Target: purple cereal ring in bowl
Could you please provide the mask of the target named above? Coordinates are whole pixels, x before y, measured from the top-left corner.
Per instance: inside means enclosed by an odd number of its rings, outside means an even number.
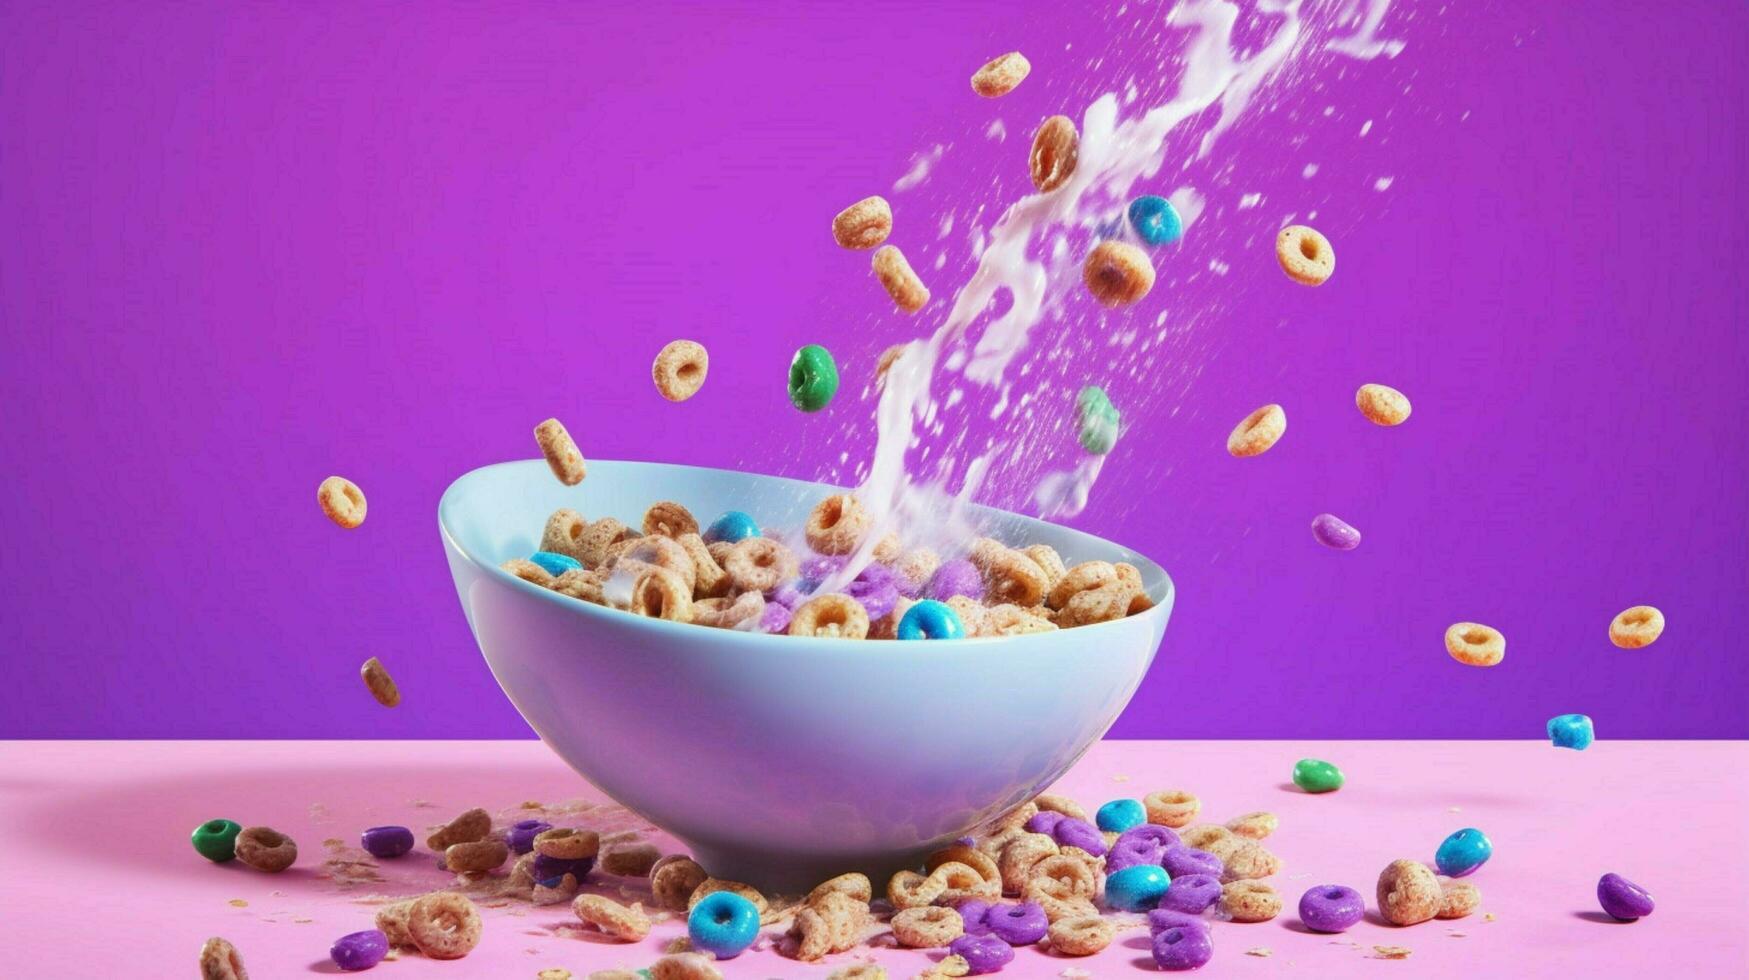
[[[710,873],[772,891],[804,893],[820,881],[854,869],[880,880],[1031,799],[1060,777],[1113,723],[1139,685],[1155,655],[1173,606],[1173,584],[1160,566],[1134,551],[1078,531],[988,508],[967,508],[988,534],[1016,545],[1049,544],[1071,565],[1094,558],[1137,566],[1154,608],[1119,620],[1052,632],[934,642],[903,642],[772,635],[665,621],[581,601],[519,579],[498,565],[534,552],[549,516],[560,507],[632,522],[654,501],[676,500],[696,513],[749,512],[765,527],[800,527],[818,500],[842,488],[745,473],[669,464],[590,460],[589,479],[571,488],[555,480],[543,459],[492,465],[465,474],[448,488],[439,505],[440,532],[462,610],[495,679],[531,727],[568,765],[610,797],[677,837]],[[955,737],[942,739],[938,726],[899,723],[916,718],[954,718]],[[1003,678],[1002,698],[969,698],[993,677]],[[725,759],[756,760],[756,765],[723,765]],[[557,784],[541,796],[573,791]]]
[[[1107,849],[1103,836],[1094,824],[1080,819],[1066,817],[1057,821],[1050,832],[1059,846],[1078,848],[1095,857],[1105,856]]]
[[[1210,853],[1179,844],[1166,848],[1162,863],[1165,868],[1174,879],[1184,876],[1199,874],[1209,875],[1218,879],[1223,875],[1224,865],[1221,859]]]
[[[1168,890],[1158,904],[1158,908],[1194,915],[1199,915],[1221,898],[1222,885],[1219,877],[1201,873],[1194,873],[1172,877]]]

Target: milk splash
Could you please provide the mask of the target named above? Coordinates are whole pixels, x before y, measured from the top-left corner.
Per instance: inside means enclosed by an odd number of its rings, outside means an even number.
[[[1075,444],[1015,421],[1016,407],[1029,396],[1015,393],[1014,365],[1041,320],[1060,312],[1062,297],[1081,289],[1080,261],[1092,244],[1123,229],[1123,210],[1138,181],[1155,177],[1166,161],[1169,137],[1182,143],[1190,126],[1206,125],[1193,155],[1204,158],[1266,86],[1297,60],[1328,50],[1361,60],[1397,55],[1402,43],[1377,38],[1390,0],[1316,4],[1318,23],[1310,25],[1302,15],[1303,0],[1260,0],[1255,13],[1274,22],[1261,43],[1241,43],[1235,34],[1242,12],[1232,0],[1183,0],[1163,15],[1168,32],[1187,35],[1177,89],[1168,102],[1123,119],[1117,94],[1103,94],[1082,113],[1078,167],[1069,182],[1053,192],[1029,195],[1011,205],[985,234],[973,238],[976,269],[956,294],[945,321],[927,337],[910,343],[885,376],[876,411],[878,442],[858,495],[877,517],[877,531],[826,588],[838,588],[870,560],[875,540],[889,528],[931,545],[962,544],[975,531],[964,510],[1000,454],[1049,456],[1071,450]],[[1086,507],[1105,458],[1083,455],[1075,466],[1043,474],[1031,496],[1032,509],[1043,518],[1073,517]],[[977,455],[966,449],[961,432],[944,432],[938,416],[965,398],[962,381],[992,395],[991,417],[1015,431],[1014,438]],[[1203,208],[1203,197],[1191,187],[1169,193],[1189,228]],[[935,459],[936,473],[913,476],[907,458],[920,447]],[[936,386],[951,388],[943,401],[932,393]],[[958,489],[948,489],[956,470],[960,470]],[[925,445],[925,436],[939,436],[939,445]]]

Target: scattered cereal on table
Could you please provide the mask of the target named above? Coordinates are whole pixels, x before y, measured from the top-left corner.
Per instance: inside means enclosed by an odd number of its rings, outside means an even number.
[[[1585,750],[1594,742],[1594,729],[1592,718],[1579,712],[1552,717],[1548,722],[1546,728],[1548,736],[1553,746],[1578,750]]]
[[[1258,957],[1269,957],[1273,955],[1271,949],[1267,947],[1253,947],[1245,951],[1247,955]]]
[[[371,929],[347,934],[334,941],[330,949],[330,958],[340,970],[348,972],[368,970],[380,963],[388,954],[390,947],[387,937],[381,930]]]
[[[1409,947],[1385,945],[1373,945],[1373,949],[1377,955],[1377,958],[1397,960],[1406,959],[1410,957],[1413,951]]]
[[[232,943],[221,937],[213,937],[206,940],[200,952],[199,965],[202,980],[247,980],[248,974],[240,954]]]
[[[257,870],[272,873],[282,872],[296,861],[298,851],[295,842],[289,837],[271,828],[258,826],[241,829],[235,840],[235,857],[242,863]]]
[[[192,847],[203,857],[216,863],[228,862],[235,857],[235,841],[242,828],[234,821],[226,819],[214,819],[205,822],[196,827],[191,836]]]

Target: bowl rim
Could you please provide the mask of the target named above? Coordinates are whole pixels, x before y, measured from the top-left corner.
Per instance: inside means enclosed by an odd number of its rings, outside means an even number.
[[[785,635],[775,643],[776,634],[728,629],[716,629],[635,614],[625,610],[580,600],[526,581],[470,552],[453,532],[448,519],[456,493],[463,484],[490,470],[539,466],[546,472],[544,460],[536,458],[503,461],[480,466],[462,473],[446,487],[438,503],[438,525],[445,547],[474,567],[510,586],[541,598],[587,620],[599,620],[629,628],[647,627],[662,636],[666,631],[679,638],[700,636],[696,631],[708,630],[710,642],[746,643],[770,650],[830,649],[839,651],[864,649],[869,640],[834,637],[796,637]],[[1089,532],[1054,524],[1050,525],[1084,536],[1116,551],[1127,551],[1151,565],[1160,575],[1163,589],[1149,593],[1155,605],[1139,615],[1072,628],[1080,639],[1089,636],[1084,630],[1108,630],[1151,617],[1166,618],[1175,606],[1176,586],[1169,572],[1153,558]],[[648,465],[770,479],[843,493],[854,491],[833,484],[744,470],[647,460],[591,459],[590,464]],[[950,641],[955,648],[985,650],[1027,641],[1050,643],[1070,630],[1056,630],[1051,632],[989,637],[968,637]],[[975,502],[970,504],[974,512],[1047,525],[1051,522]],[[934,649],[931,644],[916,644],[918,654]],[[908,652],[903,646],[896,653]]]

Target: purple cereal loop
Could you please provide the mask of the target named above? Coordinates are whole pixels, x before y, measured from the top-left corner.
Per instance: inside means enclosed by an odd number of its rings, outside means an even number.
[[[926,590],[928,597],[943,601],[959,595],[981,601],[984,593],[983,576],[969,559],[955,559],[943,563],[932,578]]]
[[[1144,823],[1121,833],[1116,841],[1121,842],[1128,840],[1143,840],[1158,844],[1162,850],[1181,843],[1180,839],[1174,831],[1161,825]]]
[[[1104,856],[1107,849],[1101,832],[1090,822],[1070,817],[1057,821],[1050,833],[1060,846],[1077,847],[1095,857]]]
[[[553,829],[551,824],[537,819],[526,819],[518,822],[511,827],[505,840],[516,854],[526,854],[533,850],[534,837],[547,830]]]
[[[998,904],[990,907],[984,917],[984,923],[990,933],[1013,946],[1033,945],[1043,939],[1048,932],[1049,922],[1044,909],[1036,903],[1023,902],[1015,905]]]
[[[1331,514],[1320,514],[1312,520],[1311,529],[1315,540],[1327,547],[1337,550],[1353,550],[1361,543],[1361,534],[1357,529]]]
[[[1624,921],[1632,921],[1652,914],[1655,904],[1651,894],[1642,887],[1616,873],[1607,873],[1600,878],[1597,888],[1597,896],[1602,909],[1613,918]]]
[[[1120,837],[1112,846],[1107,854],[1106,873],[1111,874],[1129,867],[1141,865],[1163,866],[1162,862],[1166,846],[1154,841],[1139,838],[1125,839]]]
[[[1212,959],[1213,951],[1212,938],[1209,930],[1205,928],[1172,927],[1155,934],[1152,941],[1152,953],[1157,965],[1164,971],[1182,971],[1198,969]]]
[[[1218,877],[1205,874],[1189,874],[1173,877],[1166,893],[1157,907],[1190,915],[1199,915],[1220,899],[1223,887]]]
[[[1197,874],[1206,874],[1219,878],[1223,873],[1224,865],[1221,859],[1210,853],[1190,848],[1181,844],[1167,848],[1163,857],[1163,866],[1174,879],[1183,876]]]
[[[764,608],[760,622],[760,629],[767,633],[782,633],[786,630],[793,615],[791,609],[779,602],[774,601],[767,604]]]
[[[810,590],[803,590],[800,580],[790,580],[779,585],[774,591],[771,597],[771,601],[781,605],[792,611],[808,599]]]
[[[1163,908],[1157,908],[1147,913],[1147,924],[1151,936],[1172,928],[1198,929],[1209,930],[1211,925],[1204,919],[1174,910]]]
[[[962,956],[970,966],[969,973],[973,975],[996,972],[1014,959],[1015,954],[1013,948],[1001,939],[991,935],[962,935],[949,945],[950,954]]]
[[[1364,919],[1365,900],[1354,888],[1336,885],[1318,885],[1306,890],[1299,901],[1298,909],[1301,922],[1310,930],[1321,933],[1341,933]]]
[[[971,899],[958,903],[956,910],[962,917],[964,933],[970,935],[989,935],[989,929],[985,921],[986,916],[992,904],[979,900]]]
[[[341,971],[353,972],[371,969],[385,958],[389,950],[388,938],[384,932],[374,929],[346,934],[331,945],[330,958]]]
[[[814,556],[802,561],[800,568],[800,576],[804,579],[823,580],[842,570],[845,564],[845,559],[840,556]]]
[[[1064,819],[1064,815],[1056,811],[1042,810],[1028,819],[1024,826],[1025,830],[1031,833],[1051,835],[1057,823]]]
[[[848,593],[862,604],[870,620],[878,620],[890,614],[897,604],[899,596],[897,589],[890,581],[874,585],[863,583],[860,579],[848,585]]]

